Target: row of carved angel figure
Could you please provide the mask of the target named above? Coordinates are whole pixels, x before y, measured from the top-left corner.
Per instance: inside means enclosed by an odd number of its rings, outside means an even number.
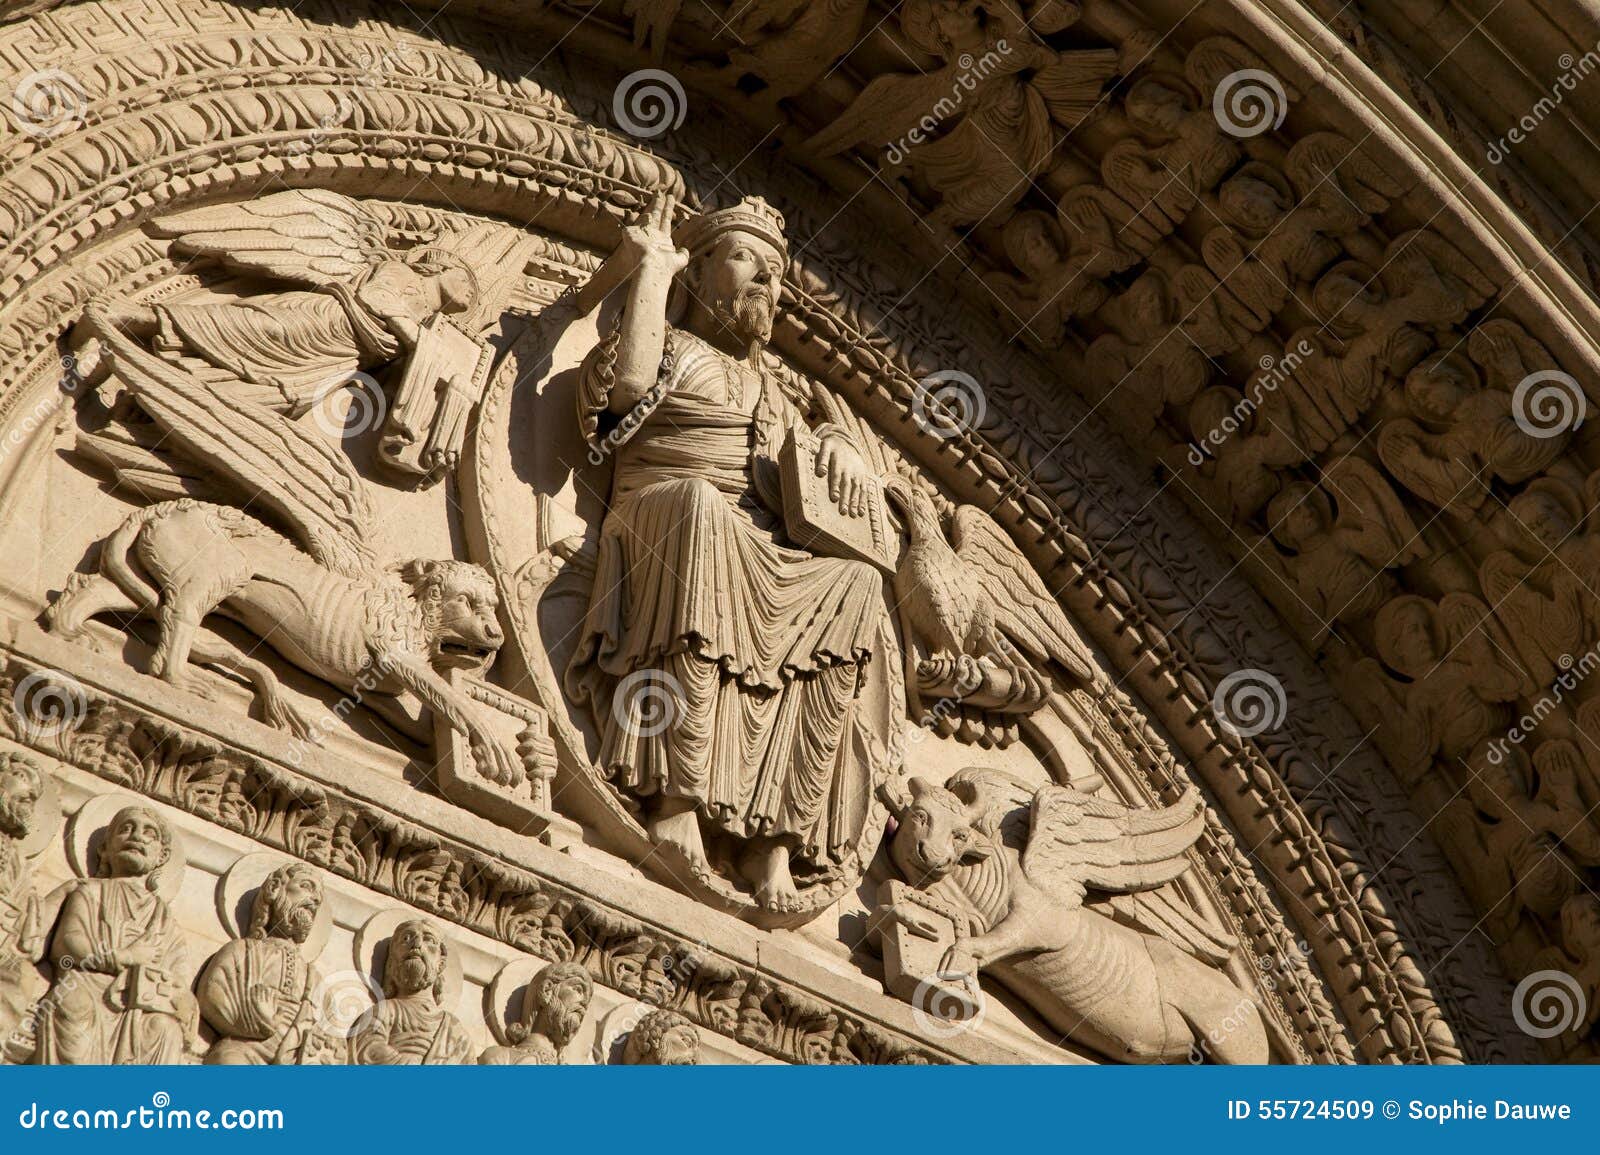
[[[357,937],[354,969],[325,973],[316,960],[328,940],[332,918],[320,873],[307,863],[260,854],[245,856],[220,883],[224,919],[235,936],[196,970],[189,961],[188,935],[171,905],[185,866],[180,835],[156,809],[120,795],[94,798],[78,814],[98,829],[76,832],[92,865],[79,877],[41,896],[29,865],[55,827],[54,794],[37,762],[21,754],[0,754],[0,1061],[13,1064],[204,1063],[217,1064],[553,1064],[573,1061],[574,1043],[589,1014],[594,979],[581,963],[561,960],[536,968],[508,963],[501,976],[529,977],[511,1022],[489,1024],[501,1042],[480,1052],[450,1007],[460,1000],[460,963],[439,924],[401,910],[379,912]],[[699,1062],[699,1030],[674,1009],[640,1006],[607,1020],[599,1060],[636,1064],[691,1064]],[[498,978],[490,990],[515,986]]]

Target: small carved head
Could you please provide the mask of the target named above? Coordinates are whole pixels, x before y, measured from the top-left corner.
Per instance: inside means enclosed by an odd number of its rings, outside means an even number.
[[[1532,559],[1539,560],[1553,554],[1582,524],[1586,515],[1582,499],[1572,487],[1558,478],[1540,476],[1507,502],[1511,517],[1502,520],[1502,535],[1513,548],[1523,552]]]
[[[912,798],[898,815],[898,827],[890,848],[891,858],[912,885],[919,886],[942,879],[960,865],[973,863],[987,857],[991,848],[974,826],[970,809],[960,796],[947,788],[914,776],[908,783]]]
[[[303,944],[311,933],[324,899],[323,886],[316,872],[305,863],[290,863],[276,868],[263,882],[252,905],[252,921],[246,936],[252,939],[276,938]]]
[[[392,935],[385,964],[383,988],[385,995],[391,998],[408,996],[430,990],[436,1003],[443,999],[448,947],[438,929],[426,920],[414,919],[400,923]]]
[[[1218,195],[1223,214],[1235,226],[1253,236],[1268,234],[1294,206],[1295,198],[1286,178],[1270,166],[1257,162],[1248,162],[1220,186]]]
[[[41,772],[32,760],[18,754],[0,753],[0,834],[18,839],[26,837],[30,829],[35,806],[43,792],[43,780]]]
[[[482,672],[491,664],[505,638],[497,619],[498,595],[491,576],[481,566],[456,560],[418,560],[405,563],[399,571],[422,610],[430,644],[432,664],[437,668],[454,668]]]
[[[98,873],[101,877],[122,878],[152,876],[168,862],[172,853],[173,837],[170,828],[153,810],[142,806],[129,806],[118,812],[109,824],[98,860]]]
[[[1186,83],[1174,76],[1166,75],[1152,75],[1137,81],[1129,90],[1124,103],[1124,109],[1130,121],[1138,128],[1161,135],[1176,135],[1186,114],[1196,106],[1197,100]]]
[[[647,1013],[630,1032],[624,1045],[623,1062],[629,1065],[699,1065],[700,1040],[697,1028],[679,1012],[663,1008]]]
[[[1291,550],[1302,550],[1312,544],[1334,524],[1331,500],[1321,488],[1304,481],[1297,481],[1285,486],[1268,506],[1268,519],[1272,535],[1279,543]]]
[[[419,323],[438,313],[449,315],[465,312],[476,303],[478,290],[476,279],[470,268],[455,254],[436,249],[423,249],[408,255],[405,260],[385,260],[374,268],[357,291],[361,303],[380,316],[388,318],[403,317]]]
[[[593,992],[593,981],[586,967],[576,962],[567,961],[553,963],[543,968],[531,982],[524,997],[522,1030],[512,1032],[524,1036],[529,1033],[537,1033],[547,1038],[559,1049],[566,1046],[577,1034],[588,1012]]]
[[[1453,422],[1467,396],[1481,389],[1477,368],[1465,357],[1453,351],[1427,357],[1406,375],[1403,392],[1408,408],[1421,421],[1440,426],[1447,426]]]
[[[1396,672],[1413,679],[1423,677],[1444,652],[1443,640],[1437,623],[1435,608],[1428,600],[1416,595],[1405,595],[1391,600],[1380,609],[1375,621],[1377,642],[1381,658]]]

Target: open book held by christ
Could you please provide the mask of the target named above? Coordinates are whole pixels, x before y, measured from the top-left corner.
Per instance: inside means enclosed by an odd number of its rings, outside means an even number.
[[[898,528],[892,520],[882,484],[876,479],[870,480],[864,514],[855,517],[842,512],[829,493],[827,476],[819,476],[816,466],[821,440],[803,425],[792,426],[780,457],[784,518],[789,536],[798,544],[818,554],[865,561],[892,575],[897,567],[902,543]]]

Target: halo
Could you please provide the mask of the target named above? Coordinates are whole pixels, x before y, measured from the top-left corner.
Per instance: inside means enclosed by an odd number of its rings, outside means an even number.
[[[532,981],[550,962],[536,956],[522,956],[508,962],[501,967],[485,990],[485,1017],[496,1040],[502,1045],[513,1046],[508,1036],[508,1029],[511,1023],[520,1020]]]
[[[281,866],[300,861],[269,852],[255,852],[240,857],[218,881],[216,896],[218,914],[224,926],[234,939],[246,938],[256,895],[268,875]],[[325,947],[330,936],[332,922],[331,905],[325,894],[308,938],[301,946],[301,953],[307,962],[315,962]]]
[[[438,918],[405,908],[391,908],[374,913],[357,932],[354,939],[353,956],[356,967],[371,976],[381,987],[389,940],[397,927],[404,922],[419,919],[432,923],[444,934],[447,925]],[[444,973],[444,990],[441,1003],[447,1010],[458,1005],[463,985],[463,978],[459,947],[451,946],[447,951]]]
[[[33,858],[43,852],[62,829],[62,812],[59,788],[52,775],[34,759],[25,755],[14,755],[31,763],[38,772],[41,782],[41,790],[33,810],[33,820],[28,834],[17,843],[17,848],[24,857]]]
[[[181,886],[186,866],[182,836],[163,807],[149,799],[129,794],[103,794],[88,799],[71,818],[67,831],[67,853],[72,870],[81,878],[93,878],[106,828],[117,813],[125,807],[136,806],[151,810],[159,816],[172,835],[171,852],[166,864],[155,873],[156,893],[168,903],[174,900]]]
[[[645,1003],[631,1002],[613,1008],[602,1018],[592,1046],[592,1055],[595,1065],[618,1065],[622,1063],[622,1057],[627,1037],[647,1015],[658,1008]]]

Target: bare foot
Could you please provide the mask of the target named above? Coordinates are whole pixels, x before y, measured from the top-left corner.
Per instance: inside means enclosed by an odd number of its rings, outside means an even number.
[[[662,801],[647,822],[648,833],[654,843],[672,848],[680,854],[698,876],[707,877],[710,873],[710,865],[706,856],[697,813],[692,802],[671,799]]]
[[[790,870],[789,852],[786,846],[775,840],[766,840],[752,845],[743,858],[740,870],[753,887],[758,900],[765,909],[776,911],[795,911],[801,908],[801,900]]]

